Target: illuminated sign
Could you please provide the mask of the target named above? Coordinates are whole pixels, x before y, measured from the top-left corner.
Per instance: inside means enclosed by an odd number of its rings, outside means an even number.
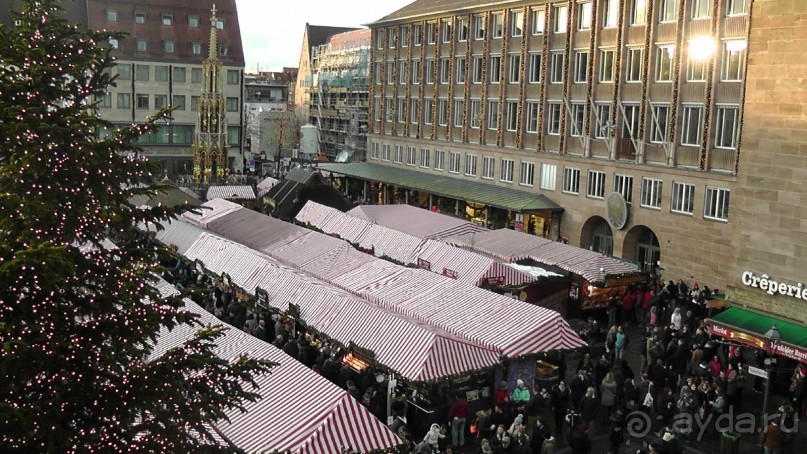
[[[796,298],[807,301],[807,286],[801,283],[795,285],[779,282],[765,274],[758,276],[750,271],[745,271],[742,275],[742,283],[747,286],[754,288],[758,288],[770,295],[780,294]]]

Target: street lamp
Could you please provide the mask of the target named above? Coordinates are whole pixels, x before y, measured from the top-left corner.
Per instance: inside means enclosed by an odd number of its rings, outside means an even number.
[[[762,425],[761,429],[764,431],[767,427],[768,418],[767,417],[767,413],[770,391],[770,387],[772,368],[771,366],[776,363],[776,350],[781,340],[781,335],[775,323],[774,323],[768,331],[764,334],[766,351],[774,356],[771,358],[764,358],[765,374],[766,381],[764,393],[762,419]],[[764,453],[764,445],[762,450]]]

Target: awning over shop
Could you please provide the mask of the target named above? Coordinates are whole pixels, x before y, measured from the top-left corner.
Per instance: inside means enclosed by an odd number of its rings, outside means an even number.
[[[486,205],[516,212],[530,212],[547,210],[556,212],[563,211],[562,207],[542,194],[536,194],[459,178],[454,178],[438,174],[425,173],[384,165],[364,162],[360,163],[330,164],[320,164],[320,168],[339,174],[366,180],[370,180],[425,192],[445,197],[476,202]]]
[[[777,354],[802,362],[807,362],[807,329],[803,326],[780,319],[740,308],[732,307],[708,320],[708,326],[711,334],[742,343],[757,348],[766,349],[765,333],[775,324],[781,336],[781,341],[776,350]]]

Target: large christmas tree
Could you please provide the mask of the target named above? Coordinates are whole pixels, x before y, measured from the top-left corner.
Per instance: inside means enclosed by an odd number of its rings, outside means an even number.
[[[133,195],[154,194],[159,188],[149,183],[157,169],[151,162],[130,157],[138,150],[131,144],[169,117],[162,111],[143,124],[117,129],[99,117],[95,103],[112,82],[109,39],[125,37],[105,32],[82,32],[62,19],[63,13],[55,0],[26,0],[19,13],[12,13],[19,26],[0,28],[0,306],[0,451],[49,452],[192,452],[225,450],[214,443],[206,423],[224,418],[224,412],[256,399],[253,377],[270,369],[270,363],[245,358],[230,364],[214,356],[213,343],[221,334],[221,328],[200,326],[196,338],[154,360],[145,361],[162,326],[171,327],[197,319],[181,309],[177,300],[161,299],[150,284],[163,250],[136,226],[167,221],[183,208],[140,208],[128,202]],[[111,240],[117,248],[104,247],[105,240]]]

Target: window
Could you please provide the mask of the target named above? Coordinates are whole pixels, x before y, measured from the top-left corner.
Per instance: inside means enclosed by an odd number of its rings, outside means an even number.
[[[534,186],[535,163],[522,161],[520,167],[520,175],[519,184],[526,186]]]
[[[457,174],[460,172],[460,168],[461,162],[460,164],[461,157],[460,153],[454,152],[449,152],[449,167],[448,171],[451,173]]]
[[[147,39],[145,38],[140,38],[136,39],[136,50],[139,52],[146,52],[147,50]]]
[[[193,111],[197,111],[198,109],[198,105],[200,97],[201,96],[191,96],[191,110]]]
[[[464,84],[466,80],[466,59],[463,57],[457,57],[455,63],[456,84]]]
[[[198,28],[199,26],[199,17],[197,16],[188,16],[188,26],[191,28]]]
[[[626,76],[626,82],[641,82],[641,72],[643,48],[639,47],[632,47],[627,49]]]
[[[736,148],[737,132],[738,128],[739,106],[717,105],[717,114],[715,128],[715,147],[720,148],[727,148],[731,149]]]
[[[114,49],[118,49],[119,47],[119,43],[118,39],[112,38],[110,38],[109,41],[110,47]]]
[[[485,20],[484,16],[478,15],[472,18],[473,24],[472,23],[473,29],[473,36],[474,40],[480,40],[484,39],[485,35]]]
[[[172,107],[176,109],[177,110],[184,111],[185,109],[185,102],[186,96],[184,95],[173,95],[172,98]]]
[[[149,109],[149,95],[147,94],[137,94],[136,97],[136,108],[139,109]]]
[[[560,52],[552,52],[551,55],[551,63],[550,82],[554,84],[563,83],[564,79],[565,54]]]
[[[129,109],[131,106],[131,97],[129,93],[118,93],[117,96],[117,108],[120,109]]]
[[[394,121],[395,117],[394,116],[395,111],[394,113],[395,108],[394,104],[394,100],[390,98],[386,98],[385,101],[385,117],[386,115],[385,121],[390,122]]]
[[[593,198],[597,198],[601,199],[604,198],[605,192],[605,179],[606,175],[604,172],[589,170],[588,174],[587,189],[587,196]]]
[[[440,22],[441,35],[441,39],[442,43],[451,43],[451,36],[452,28],[451,30],[452,23],[448,20],[444,20]]]
[[[441,150],[435,150],[435,154],[434,167],[435,170],[444,170],[445,160],[445,152]]]
[[[186,68],[184,67],[173,67],[173,82],[176,83],[185,83],[186,81]]]
[[[472,56],[472,83],[477,84],[482,83],[483,79],[483,71],[482,56]]]
[[[705,81],[707,63],[707,59],[696,59],[691,57],[687,59],[687,81],[693,81],[700,82]]]
[[[632,191],[633,177],[629,175],[614,174],[614,184],[613,191],[621,194],[627,203],[631,203],[632,199]]]
[[[587,80],[589,53],[584,51],[575,52],[575,58],[574,81],[576,83],[586,83]]]
[[[168,107],[168,96],[163,94],[155,94],[154,97],[154,108],[157,109],[164,109]]]
[[[556,186],[557,166],[554,164],[543,163],[541,169],[541,175],[540,188],[548,190],[555,190]]]
[[[229,112],[238,112],[239,110],[239,99],[236,97],[227,97],[226,100],[226,110]]]
[[[568,6],[555,6],[554,15],[554,33],[566,33],[568,24],[567,25],[568,17]]]
[[[422,28],[420,24],[414,24],[413,29],[413,35],[412,39],[414,47],[415,46],[420,46],[422,42],[421,39],[422,32]]]
[[[606,0],[605,4],[605,8],[603,10],[603,21],[602,28],[614,28],[617,26],[618,10],[620,0]]]
[[[526,104],[526,131],[529,133],[538,133],[538,120],[540,109],[540,103],[533,101],[528,101]]]
[[[374,159],[375,160],[379,159],[379,144],[374,142],[375,143],[371,143],[371,148],[370,159]]]
[[[667,141],[669,110],[669,104],[653,104],[652,107],[651,129],[650,139],[651,143],[663,143]]]
[[[532,11],[532,18],[531,22],[532,26],[532,35],[538,35],[543,34],[545,30],[546,14],[545,9],[541,8]]]
[[[631,20],[631,25],[644,25],[646,21],[647,5],[647,0],[633,0]]]
[[[503,13],[495,13],[490,16],[491,18],[491,25],[492,33],[491,37],[494,39],[501,38],[503,35]]]
[[[508,78],[510,83],[519,83],[521,71],[520,70],[521,62],[521,58],[519,54],[512,54],[508,56],[509,65],[508,70]]]
[[[477,156],[472,154],[466,154],[465,165],[465,176],[476,176],[477,172]]]
[[[112,98],[110,93],[105,93],[99,97],[98,100],[98,107],[101,108],[111,108],[112,106]]]
[[[403,145],[395,145],[394,147],[394,151],[393,162],[398,164],[402,163],[403,159]]]
[[[426,42],[429,44],[435,44],[436,42],[436,30],[435,23],[427,23],[426,26]]]
[[[115,10],[107,10],[106,13],[106,17],[108,21],[112,21],[114,22],[118,21],[118,12]]]
[[[554,135],[559,135],[560,131],[561,109],[561,102],[549,102],[547,106],[548,111],[547,134]]]
[[[579,194],[580,169],[572,168],[564,168],[563,192],[571,194]]]
[[[659,45],[656,49],[657,58],[656,56],[655,80],[659,82],[670,82],[672,79],[672,59],[675,49],[675,45]]]
[[[429,168],[430,166],[430,150],[426,148],[421,148],[420,151],[420,167],[425,168]]]
[[[382,145],[382,161],[390,161],[391,156],[390,145],[385,143],[383,144]]]
[[[411,83],[416,85],[420,83],[420,78],[421,64],[420,60],[413,60],[412,63],[411,79]],[[377,83],[381,83],[378,80]]]
[[[498,129],[499,109],[499,101],[488,101],[487,116],[486,123],[487,129],[494,130]]]
[[[529,55],[529,60],[528,79],[529,83],[540,83],[541,79],[541,73],[542,55],[537,53],[533,53]]]
[[[387,84],[394,84],[395,80],[394,79],[395,62],[387,62],[386,69],[386,80]]]
[[[408,74],[407,67],[407,62],[405,61],[400,61],[399,64],[399,70],[398,74],[399,78],[399,84],[402,85],[406,84]]]
[[[401,30],[400,42],[400,46],[403,47],[408,47],[409,43],[409,27],[407,26],[403,26]]]
[[[437,110],[438,117],[438,125],[443,126],[447,126],[448,122],[448,100],[444,99],[438,99],[438,112]]]
[[[639,128],[639,118],[640,110],[638,104],[632,104],[624,103],[622,107],[623,113],[622,138],[630,138],[636,140],[642,139],[638,136]]]
[[[661,0],[660,3],[660,19],[659,17],[660,22],[668,22],[675,21],[677,16],[677,12],[676,8],[677,6],[678,0]]]
[[[596,106],[596,114],[594,136],[599,139],[611,138],[613,129],[611,122],[611,105],[599,103]]]
[[[118,78],[120,80],[131,80],[131,65],[127,64],[117,64],[116,67]]]
[[[585,103],[572,103],[570,107],[571,120],[570,123],[570,135],[573,137],[579,137],[584,135],[584,121],[587,104]]]
[[[460,99],[454,99],[453,123],[455,127],[463,127],[464,111],[464,100]]]
[[[410,99],[409,115],[410,119],[410,123],[417,124],[419,119],[419,99],[412,98],[414,99]]]
[[[164,52],[169,53],[174,53],[175,51],[175,42],[170,40],[165,40],[164,42],[163,40],[164,48]]]
[[[699,146],[700,144],[701,123],[702,113],[702,106],[698,105],[683,105],[682,123],[681,130],[682,130],[681,141],[681,145]]]
[[[470,109],[469,113],[471,117],[470,122],[470,127],[474,129],[479,129],[481,124],[481,104],[480,100],[471,100]]]
[[[407,146],[407,156],[406,165],[411,166],[415,166],[416,162],[416,148],[414,147],[409,146],[408,148]]]
[[[134,15],[135,23],[137,24],[141,24],[145,23],[146,17],[146,13],[144,12],[135,12]]]
[[[406,119],[405,113],[406,115],[405,106],[406,100],[403,98],[399,98],[398,97],[396,111],[397,109],[397,120],[399,123],[403,123],[407,120]]]
[[[742,15],[747,14],[747,7],[751,0],[728,0],[726,11],[727,16]]]
[[[190,44],[191,48],[191,53],[194,55],[200,55],[202,52],[202,43],[200,42],[193,42]]]
[[[136,80],[139,81],[148,81],[149,79],[149,66],[147,65],[141,65],[137,64],[135,70],[136,68]]]
[[[426,59],[425,76],[425,84],[434,84],[434,77],[435,65],[436,63],[434,59]]]
[[[721,81],[741,81],[743,78],[743,71],[745,64],[745,53],[747,46],[747,40],[730,40],[725,42],[721,66]]]
[[[691,0],[691,19],[704,19],[709,18],[710,12],[709,12],[711,0]]]
[[[613,74],[615,51],[614,49],[604,49],[600,51],[599,82],[613,82],[614,78]]]
[[[587,2],[578,4],[578,30],[588,30],[591,28],[592,18],[592,2]]]
[[[228,56],[228,49],[229,49],[228,45],[224,44],[219,44],[218,47],[218,55],[219,57],[223,57]]]
[[[201,83],[202,79],[202,68],[192,68],[191,74],[192,72],[191,82],[194,83]]]
[[[449,58],[445,57],[444,58],[440,58],[439,63],[439,79],[441,84],[446,84],[450,83],[450,62]]]
[[[227,84],[230,85],[238,85],[240,77],[239,76],[239,71],[237,70],[227,70]]]
[[[162,82],[168,82],[169,67],[162,65],[155,65],[155,81]]]
[[[729,205],[729,198],[730,192],[728,189],[706,186],[706,192],[704,210],[704,218],[725,221],[728,219]]]
[[[512,37],[519,37],[523,35],[523,24],[524,16],[522,11],[511,11],[510,16],[510,31]]]
[[[424,114],[424,124],[430,125],[433,123],[434,107],[434,101],[430,99],[426,99],[428,100],[424,100],[423,106]]]
[[[518,101],[506,101],[505,105],[506,109],[505,116],[506,114],[506,127],[507,131],[516,131],[518,124]]]
[[[469,26],[467,18],[457,18],[457,25],[456,32],[458,42],[465,42],[468,40]]]
[[[378,49],[382,49],[383,47],[383,36],[380,29],[375,32],[376,44],[376,48]]]
[[[169,14],[162,14],[161,18],[162,24],[162,25],[169,26],[173,25],[173,15]]]
[[[514,160],[502,158],[500,161],[500,181],[512,183],[514,174]]]
[[[671,212],[685,214],[692,214],[694,201],[695,186],[691,184],[677,182],[673,182],[671,198]]]
[[[490,76],[489,81],[492,84],[499,84],[500,74],[501,56],[497,55],[491,55],[489,59],[489,64],[488,71]]]
[[[659,209],[661,205],[662,190],[663,186],[663,181],[659,179],[644,178],[642,179],[641,198],[641,206],[649,208],[654,208]]]
[[[495,174],[495,158],[488,156],[483,156],[483,162],[481,178],[485,179],[493,179]]]
[[[391,48],[395,48],[396,46],[397,34],[397,27],[389,27],[387,30],[387,47]]]

